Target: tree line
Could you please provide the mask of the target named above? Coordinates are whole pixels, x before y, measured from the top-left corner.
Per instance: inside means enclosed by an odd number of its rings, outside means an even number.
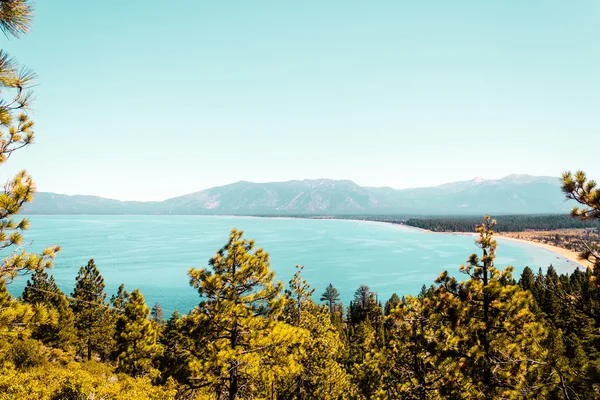
[[[541,231],[547,231],[563,229],[579,229],[590,228],[595,230],[600,234],[600,225],[597,220],[593,219],[582,220],[566,215],[504,215],[496,217],[498,224],[496,228],[496,232],[521,232],[526,230]],[[476,227],[480,222],[480,217],[439,217],[417,218],[409,218],[400,222],[407,225],[437,232],[474,232]]]

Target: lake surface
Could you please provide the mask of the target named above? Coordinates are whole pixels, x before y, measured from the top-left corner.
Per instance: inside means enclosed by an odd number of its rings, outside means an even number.
[[[459,273],[459,266],[477,249],[471,236],[430,233],[399,225],[357,221],[335,220],[272,219],[258,218],[190,216],[30,216],[31,228],[23,235],[34,252],[54,243],[63,247],[51,271],[60,287],[67,294],[71,294],[79,267],[86,264],[88,259],[94,258],[107,286],[108,298],[122,282],[130,292],[137,287],[142,291],[150,307],[157,301],[168,314],[175,309],[186,313],[198,303],[199,295],[189,284],[187,269],[205,266],[216,251],[226,243],[231,227],[241,229],[271,256],[271,267],[276,273],[276,278],[287,283],[294,273],[296,264],[305,265],[304,276],[315,289],[315,301],[330,282],[341,292],[343,302],[347,305],[359,285],[366,284],[385,302],[392,294],[417,294],[423,284],[429,286],[444,269],[463,280],[465,276]],[[525,244],[498,239],[496,266],[513,265],[517,277],[525,266],[545,269],[552,263],[560,274],[572,271],[577,265],[548,250]],[[11,293],[19,296],[26,279],[22,279],[9,285]]]

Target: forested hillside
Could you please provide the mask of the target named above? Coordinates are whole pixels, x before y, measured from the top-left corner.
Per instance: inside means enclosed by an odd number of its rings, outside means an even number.
[[[600,228],[600,225],[597,220],[581,220],[573,218],[568,215],[501,215],[496,218],[498,223],[495,230],[498,232],[521,232],[526,230],[543,231],[548,231],[562,229]],[[430,217],[428,218],[409,218],[398,222],[411,226],[429,230],[436,232],[473,232],[476,225],[480,223],[480,218],[476,217]]]

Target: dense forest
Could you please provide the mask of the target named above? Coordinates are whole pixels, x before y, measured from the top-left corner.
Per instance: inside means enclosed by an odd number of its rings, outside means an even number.
[[[28,252],[22,238],[30,222],[17,216],[23,205],[32,201],[36,185],[24,170],[6,183],[0,195],[0,248],[4,253],[0,268],[0,399],[231,399],[494,399],[503,398],[600,399],[600,259],[598,249],[592,245],[582,254],[596,267],[559,276],[552,267],[537,271],[526,268],[520,276],[512,276],[513,268],[496,266],[495,221],[488,216],[475,228],[479,234],[478,248],[457,271],[459,278],[446,271],[416,297],[396,294],[382,304],[365,284],[358,287],[350,304],[342,305],[334,281],[318,296],[303,277],[301,265],[286,285],[274,279],[267,253],[234,229],[227,243],[202,268],[189,270],[190,283],[198,292],[198,305],[186,314],[163,315],[160,305],[148,306],[141,291],[121,286],[109,299],[100,270],[93,260],[80,268],[71,293],[61,292],[51,274],[53,260],[61,248],[53,245],[38,254]],[[12,153],[34,143],[33,123],[28,116],[34,75],[0,52],[0,78],[3,99],[0,103],[0,165],[8,161]],[[584,220],[600,220],[600,194],[595,183],[580,172],[563,174],[563,192],[585,208],[573,210],[572,217]],[[32,10],[27,0],[0,1],[0,28],[7,36],[19,36],[29,31]],[[7,289],[17,277],[29,279],[21,296],[13,297]]]
[[[574,218],[568,215],[507,215],[495,217],[498,223],[496,229],[497,232],[520,232],[528,230],[539,231],[546,231],[564,229],[580,229],[589,228],[598,230],[600,233],[600,225],[597,220],[582,220]],[[432,217],[430,218],[409,218],[398,222],[411,226],[438,232],[474,232],[476,227],[480,222],[481,217]]]

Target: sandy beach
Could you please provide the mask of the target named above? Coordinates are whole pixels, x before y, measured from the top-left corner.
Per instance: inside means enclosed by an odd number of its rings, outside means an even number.
[[[560,255],[569,260],[577,264],[587,268],[592,267],[592,263],[586,260],[580,260],[577,252],[571,250],[565,249],[560,247],[528,240],[515,238],[500,234],[496,234],[498,238],[505,240],[515,241],[547,249],[555,253]]]
[[[576,266],[580,266],[588,268],[594,266],[588,260],[580,260],[577,252],[556,246],[529,240],[516,238],[501,234],[500,232],[495,234],[496,239],[508,240],[522,243],[547,249],[559,255],[576,264]],[[434,234],[461,235],[472,236],[476,237],[480,234],[473,232],[437,232],[421,228],[405,225],[401,225]]]

